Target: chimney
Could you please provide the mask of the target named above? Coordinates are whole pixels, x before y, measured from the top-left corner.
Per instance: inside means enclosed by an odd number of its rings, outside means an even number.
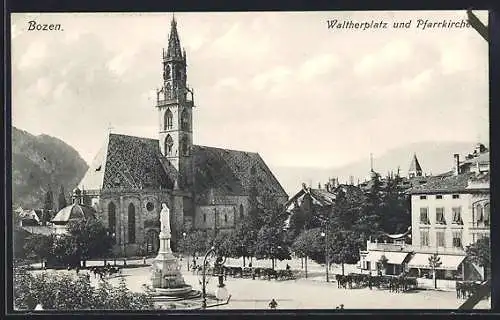
[[[328,184],[327,182],[324,186],[325,190],[328,192],[330,192],[329,182]]]
[[[459,170],[459,154],[454,154],[454,175],[458,175],[460,173]]]

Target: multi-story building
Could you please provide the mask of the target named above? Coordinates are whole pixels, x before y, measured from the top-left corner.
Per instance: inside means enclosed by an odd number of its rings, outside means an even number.
[[[382,255],[391,256],[396,252],[400,255],[393,259],[394,264],[400,265],[399,271],[405,269],[415,276],[424,277],[430,275],[429,257],[435,253],[440,257],[441,265],[437,267],[438,271],[437,275],[438,279],[480,279],[483,274],[483,268],[466,259],[465,248],[475,242],[482,237],[489,236],[490,230],[489,158],[489,152],[481,143],[472,154],[467,156],[465,161],[461,161],[458,154],[454,154],[454,161],[453,170],[436,176],[427,177],[426,182],[422,184],[413,186],[408,192],[411,197],[411,245],[404,243],[402,235],[387,243],[367,243],[367,252],[362,253],[361,265],[366,268],[367,262],[371,266],[367,269],[375,269],[373,260]]]

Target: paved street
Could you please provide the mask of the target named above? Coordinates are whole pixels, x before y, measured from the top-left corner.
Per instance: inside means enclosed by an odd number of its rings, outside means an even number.
[[[324,267],[309,262],[309,270],[314,276],[307,279],[300,279],[293,281],[257,280],[234,278],[228,277],[226,282],[227,288],[232,297],[229,304],[217,307],[219,309],[268,309],[268,303],[273,298],[277,301],[279,309],[333,309],[342,303],[346,309],[456,309],[464,301],[456,299],[455,292],[426,290],[407,293],[391,293],[386,290],[353,289],[349,290],[338,289],[336,283],[325,283]],[[149,266],[123,269],[123,276],[131,290],[139,292],[143,290],[142,284],[149,284]],[[183,273],[186,283],[192,285],[194,289],[200,289],[200,276],[194,275],[186,270],[185,259],[181,263]],[[211,278],[207,288],[208,293],[214,292],[217,279]],[[284,268],[287,262],[293,267],[297,265],[296,261],[283,261],[278,268]],[[489,308],[489,301],[483,301],[475,308]],[[267,265],[271,261],[258,261],[254,260],[253,265]],[[110,283],[117,284],[119,277],[110,278]],[[92,274],[91,279],[93,285],[97,283]],[[334,272],[341,272],[336,265]],[[354,266],[346,266],[346,272]],[[237,263],[232,260],[231,265]],[[69,272],[63,270],[57,272]],[[300,259],[298,265],[300,269]]]

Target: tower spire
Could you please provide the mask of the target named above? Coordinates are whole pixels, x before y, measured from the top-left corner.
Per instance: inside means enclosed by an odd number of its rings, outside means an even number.
[[[373,153],[370,153],[370,171],[373,172]]]
[[[179,38],[177,30],[177,23],[175,19],[175,13],[173,13],[172,16],[171,24],[171,28],[169,37],[167,53],[166,58],[169,59],[182,59],[182,52]]]

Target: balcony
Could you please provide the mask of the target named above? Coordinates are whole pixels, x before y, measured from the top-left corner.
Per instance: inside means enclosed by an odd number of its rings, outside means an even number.
[[[367,250],[388,251],[395,251],[393,252],[402,251],[408,251],[405,249],[409,246],[403,243],[385,243],[367,242]]]
[[[428,253],[449,254],[465,254],[465,252],[463,248],[459,247],[440,247],[436,248],[435,246],[420,246],[406,245],[404,251],[410,251],[422,253]]]
[[[469,225],[469,229],[480,230],[490,230],[490,223],[488,222],[479,222],[475,221],[477,222],[470,222]]]
[[[183,99],[173,98],[169,98],[171,99],[158,100],[157,103],[157,107],[168,106],[174,104],[182,103],[184,105],[190,107],[194,107],[194,104],[192,100],[188,99]],[[181,101],[185,100],[184,101],[184,102]]]

